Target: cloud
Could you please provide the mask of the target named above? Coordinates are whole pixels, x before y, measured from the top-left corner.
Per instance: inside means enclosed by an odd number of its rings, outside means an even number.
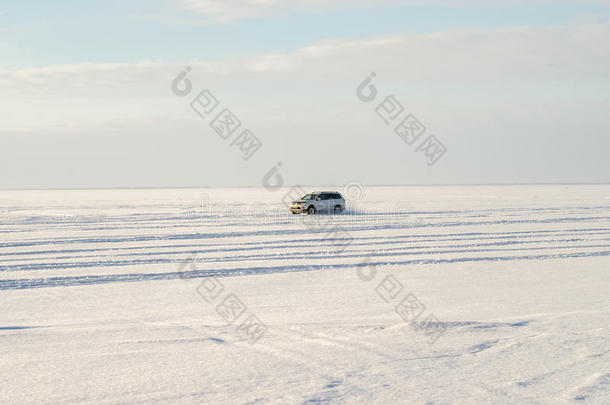
[[[598,44],[610,42],[610,23],[535,28],[529,27],[513,27],[489,30],[474,30],[402,35],[358,40],[329,40],[316,43],[288,52],[266,53],[248,57],[213,61],[188,61],[184,63],[88,63],[8,70],[0,70],[0,83],[6,89],[23,89],[27,86],[55,86],[59,88],[74,88],[91,89],[112,87],[130,88],[170,79],[187,64],[193,67],[193,74],[220,81],[228,81],[254,73],[257,77],[289,75],[295,72],[317,79],[330,75],[341,76],[347,71],[358,72],[376,69],[411,80],[502,80],[508,78],[556,79],[586,75],[600,75],[605,77],[609,74],[610,50]]]
[[[297,0],[235,0],[231,1],[215,0],[179,0],[185,7],[198,13],[211,21],[222,23],[230,22],[238,20],[281,15],[288,12],[299,11],[320,11],[348,6],[350,2],[342,0],[336,0],[332,3],[320,0],[303,1]],[[372,2],[366,1],[355,1],[350,7]]]
[[[371,71],[377,72],[380,91],[417,98],[416,104],[431,106],[436,98],[451,103],[461,93],[467,95],[460,104],[475,103],[486,111],[506,109],[504,98],[516,100],[550,99],[549,103],[564,102],[553,100],[554,95],[572,85],[574,97],[591,98],[606,90],[610,72],[610,49],[598,45],[610,42],[610,23],[577,26],[542,28],[521,27],[487,30],[404,35],[360,40],[336,40],[320,42],[289,52],[267,53],[250,57],[213,61],[190,61],[183,63],[94,64],[88,63],[0,71],[0,84],[5,96],[0,106],[6,114],[0,129],[37,129],[62,128],[72,131],[92,126],[103,127],[105,122],[111,122],[113,127],[120,127],[121,122],[142,122],[144,126],[161,116],[178,120],[192,115],[184,98],[179,109],[173,110],[177,99],[170,91],[170,83],[187,64],[193,69],[189,75],[195,89],[211,88],[229,105],[260,121],[269,120],[332,120],[333,111],[347,110],[347,100],[352,100],[355,87]],[[486,93],[491,87],[496,94],[488,99]],[[598,88],[589,94],[580,94]]]
[[[552,4],[551,0],[511,0],[497,1],[475,0],[177,0],[185,7],[198,13],[208,21],[218,23],[227,23],[240,20],[283,15],[298,12],[323,12],[341,9],[404,5],[435,7],[444,7],[495,6],[527,5],[533,3]],[[566,0],[565,3],[581,4],[585,3],[603,5],[610,5],[610,0]]]

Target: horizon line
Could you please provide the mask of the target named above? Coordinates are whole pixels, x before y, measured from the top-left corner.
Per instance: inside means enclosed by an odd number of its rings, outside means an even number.
[[[264,185],[256,186],[248,185],[226,186],[198,186],[192,185],[190,186],[125,186],[91,187],[34,187],[12,188],[0,188],[0,191],[41,191],[96,190],[149,190],[172,189],[209,189],[218,188],[222,189],[231,188],[264,188]],[[399,184],[360,184],[366,187],[432,187],[477,186],[531,186],[535,185],[542,186],[552,186],[595,185],[610,185],[610,181],[604,182],[523,182],[501,183],[421,183]],[[308,184],[299,184],[282,186],[282,188],[291,187],[344,187],[348,183],[339,185],[335,184],[318,185]]]

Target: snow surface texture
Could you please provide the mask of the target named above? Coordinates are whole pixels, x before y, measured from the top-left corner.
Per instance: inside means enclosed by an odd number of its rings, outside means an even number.
[[[348,202],[349,210],[339,216],[318,216],[321,224],[304,215],[292,215],[280,203],[285,190],[273,193],[262,189],[63,191],[0,191],[0,396],[2,404],[148,404],[199,403],[212,404],[456,404],[490,403],[507,404],[610,403],[610,186],[480,186],[476,187],[368,187],[360,200]],[[411,312],[397,310],[408,296],[421,306]],[[226,297],[237,298],[239,311],[223,311]],[[254,333],[240,327],[247,319],[261,321]]]

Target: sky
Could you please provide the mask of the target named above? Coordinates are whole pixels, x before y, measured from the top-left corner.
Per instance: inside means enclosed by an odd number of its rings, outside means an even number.
[[[268,0],[36,1],[0,2],[0,171],[0,188],[62,188],[262,186],[279,175],[286,184],[339,185],[355,181],[365,185],[384,184],[595,183],[610,182],[610,46],[610,0],[570,1],[532,0],[485,1],[481,0]],[[224,129],[220,123],[226,108],[241,125]],[[213,96],[213,111],[201,110],[202,94]],[[404,124],[417,123],[406,136]]]

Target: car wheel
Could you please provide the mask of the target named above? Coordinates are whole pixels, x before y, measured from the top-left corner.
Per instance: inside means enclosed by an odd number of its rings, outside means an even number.
[[[313,206],[309,206],[307,211],[309,215],[317,214],[316,213],[316,208]]]
[[[334,213],[337,214],[341,212],[342,210],[341,206],[340,205],[336,205],[334,208]]]

